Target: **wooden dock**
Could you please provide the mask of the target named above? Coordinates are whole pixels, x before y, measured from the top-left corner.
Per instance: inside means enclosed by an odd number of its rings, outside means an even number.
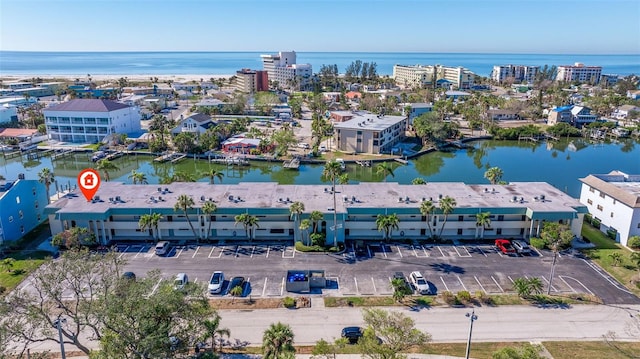
[[[212,164],[213,163],[224,164],[228,166],[247,166],[249,165],[249,161],[245,159],[238,157],[226,157],[224,158],[217,158],[211,159]]]
[[[176,163],[184,159],[187,155],[183,153],[178,153],[172,158],[171,159],[171,163]]]
[[[105,159],[110,161],[121,157],[125,155],[125,152],[123,151],[118,151],[107,155],[105,158]]]
[[[300,165],[300,159],[296,157],[288,161],[284,161],[283,166],[284,168],[291,169],[299,169]]]
[[[155,158],[154,161],[157,162],[163,163],[164,162],[170,161],[173,163],[177,162],[182,159],[186,157],[186,154],[182,153],[172,152],[170,153],[166,153],[160,156]]]
[[[397,162],[398,162],[402,164],[407,165],[408,163],[408,161],[400,158],[397,158],[393,159]]]
[[[74,150],[72,149],[68,149],[70,150],[65,150],[61,152],[53,154],[51,157],[52,162],[53,161],[64,158],[74,153]]]
[[[369,160],[356,160],[355,163],[363,167],[370,167],[371,165],[371,161]]]

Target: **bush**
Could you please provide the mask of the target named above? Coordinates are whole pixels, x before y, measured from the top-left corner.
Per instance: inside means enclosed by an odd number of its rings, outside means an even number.
[[[449,305],[453,305],[456,304],[457,300],[456,296],[451,292],[449,291],[445,291],[442,293],[442,297],[445,303]]]
[[[540,238],[533,237],[530,239],[530,243],[534,248],[541,249],[545,248],[546,244],[547,244],[546,241]]]
[[[493,305],[494,303],[493,298],[487,294],[483,291],[478,291],[475,293],[475,297],[482,303],[488,305]]]
[[[294,298],[290,297],[285,297],[283,300],[283,306],[287,308],[293,308],[296,306],[296,302]]]
[[[593,219],[592,219],[591,223],[594,228],[600,229],[601,223],[601,221],[599,219],[595,218]]]
[[[471,295],[468,291],[464,290],[465,291],[459,291],[456,296],[459,302],[468,303],[471,301]]]
[[[627,242],[627,246],[634,249],[640,249],[640,236],[633,236],[629,238]]]
[[[3,295],[6,291],[6,287],[2,286],[0,286],[0,295]]]

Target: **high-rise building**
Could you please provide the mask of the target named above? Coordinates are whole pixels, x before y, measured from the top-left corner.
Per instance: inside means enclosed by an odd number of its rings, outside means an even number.
[[[297,64],[295,51],[289,52],[279,52],[278,54],[262,55],[261,56],[263,63],[263,70],[268,73],[268,79],[273,82],[277,82],[279,87],[300,88],[306,88],[310,83],[313,74],[312,71],[312,66],[309,64]]]
[[[537,74],[539,71],[539,66],[513,65],[495,65],[493,69],[491,76],[492,80],[501,83],[505,82],[508,78],[513,78],[514,83],[520,83],[524,82],[529,83],[533,83]]]
[[[575,81],[594,84],[598,84],[600,80],[602,72],[602,67],[598,66],[586,66],[581,63],[576,63],[573,65],[565,65],[557,67],[557,72],[556,81],[571,82]]]
[[[435,80],[437,85],[442,86],[451,85],[456,88],[461,89],[469,89],[474,82],[475,74],[469,70],[462,67],[453,67],[438,65],[394,65],[393,72],[393,76],[397,84],[408,87],[413,86],[432,86]]]
[[[243,69],[236,72],[236,86],[235,86],[238,91],[250,93],[260,91],[268,91],[268,75],[267,71],[246,69]]]

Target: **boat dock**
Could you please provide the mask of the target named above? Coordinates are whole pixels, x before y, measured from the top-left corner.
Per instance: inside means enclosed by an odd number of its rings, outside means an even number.
[[[176,153],[177,157],[175,157],[171,159],[171,163],[176,163],[180,161],[185,158],[186,158],[187,155],[183,153]]]
[[[110,161],[121,157],[125,155],[125,152],[123,151],[118,151],[107,155],[105,158],[105,159]]]
[[[211,162],[214,163],[220,164],[224,164],[228,166],[247,166],[249,165],[249,161],[247,159],[238,157],[225,157],[223,158],[215,158],[211,159]]]
[[[56,153],[52,154],[51,159],[53,161],[67,157],[75,152],[73,149],[68,149],[70,150],[64,150],[61,152]]]
[[[408,161],[400,158],[394,158],[395,161],[405,165],[409,164],[408,163]]]
[[[371,161],[369,160],[357,160],[354,162],[359,165],[365,167],[370,167],[371,165]]]
[[[166,153],[160,156],[155,158],[154,161],[157,162],[163,163],[169,161],[173,163],[175,163],[182,159],[186,157],[186,154],[182,153],[173,152],[169,153]]]
[[[300,165],[300,159],[296,157],[294,157],[294,158],[288,161],[284,161],[283,166],[284,168],[291,169],[299,169]]]

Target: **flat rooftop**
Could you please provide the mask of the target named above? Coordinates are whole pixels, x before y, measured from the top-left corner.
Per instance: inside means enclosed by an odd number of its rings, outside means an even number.
[[[353,113],[353,118],[347,121],[335,123],[333,127],[340,129],[354,129],[374,131],[382,131],[406,119],[406,116],[397,116],[383,115],[383,116],[372,113]]]
[[[96,195],[100,197],[100,201],[88,202],[81,193],[77,190],[49,205],[49,209],[59,208],[58,213],[105,213],[112,208],[161,209],[172,209],[180,195],[185,194],[193,198],[195,203],[194,208],[202,207],[203,200],[213,200],[219,209],[241,209],[250,208],[289,209],[292,202],[299,201],[304,203],[306,213],[316,210],[326,213],[333,211],[333,196],[330,185],[280,185],[276,183],[250,182],[235,184],[210,184],[206,182],[173,183],[168,185],[157,185],[125,184],[121,182],[102,182]],[[359,184],[336,185],[336,201],[338,213],[345,213],[349,210],[360,209],[418,209],[423,200],[432,200],[437,208],[439,198],[449,196],[455,199],[457,203],[456,209],[495,208],[522,208],[543,212],[576,212],[576,208],[584,206],[578,201],[547,183],[541,182],[519,182],[506,185],[467,185],[461,182],[436,182],[423,185],[405,185],[394,183],[363,182]],[[117,197],[120,197],[120,201],[111,201]],[[544,195],[544,201],[539,199]]]

